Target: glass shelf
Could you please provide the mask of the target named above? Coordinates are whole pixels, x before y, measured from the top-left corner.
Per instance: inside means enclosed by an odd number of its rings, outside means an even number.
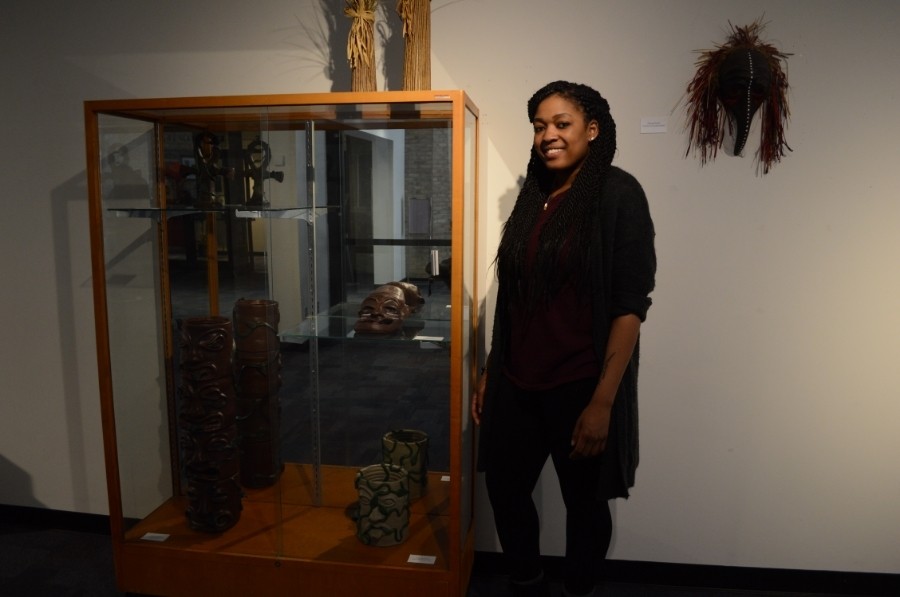
[[[318,217],[327,213],[329,209],[339,209],[335,207],[317,207],[275,208],[262,206],[214,205],[207,207],[183,206],[157,207],[136,207],[130,208],[116,207],[107,209],[111,214],[117,217],[134,218],[148,218],[158,221],[193,214],[231,214],[240,219],[300,219],[311,220],[311,213]]]
[[[302,343],[312,338],[327,339],[351,339],[355,342],[425,342],[448,346],[450,342],[450,305],[426,304],[419,311],[404,320],[402,331],[391,335],[365,334],[358,334],[353,330],[357,319],[358,303],[347,302],[333,308],[327,312],[308,318],[292,329],[284,330],[279,334],[282,341],[292,343]]]

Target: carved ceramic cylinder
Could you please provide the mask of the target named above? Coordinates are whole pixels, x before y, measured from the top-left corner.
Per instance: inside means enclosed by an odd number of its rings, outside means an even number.
[[[182,468],[187,484],[188,506],[185,513],[192,529],[208,532],[221,532],[236,524],[240,517],[242,492],[238,484],[239,458],[236,421],[237,403],[233,375],[233,338],[231,321],[223,317],[212,316],[185,319],[179,322],[179,336],[181,385],[179,389],[179,420]]]
[[[395,465],[407,470],[410,501],[423,496],[427,489],[428,437],[424,431],[409,429],[401,429],[388,432],[382,438],[382,451],[383,463]]]
[[[247,353],[276,352],[280,351],[280,342],[278,336],[278,327],[280,320],[279,306],[277,301],[261,299],[242,299],[236,301],[233,311],[233,316],[235,331],[235,348],[238,353]]]
[[[366,545],[381,547],[397,545],[405,541],[408,535],[409,519],[409,505],[408,478],[405,470],[397,466],[386,464],[377,464],[364,467],[357,472],[355,483],[359,497],[359,508],[357,522],[357,538]]]
[[[280,440],[280,404],[278,393],[282,383],[281,376],[282,364],[278,331],[280,315],[277,301],[257,299],[239,299],[232,310],[235,329],[235,370],[239,406],[237,420],[240,437],[241,455],[240,476],[242,484],[247,487],[266,487],[275,483],[283,468]]]

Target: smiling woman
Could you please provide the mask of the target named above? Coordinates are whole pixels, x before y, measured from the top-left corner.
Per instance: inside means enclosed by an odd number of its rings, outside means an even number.
[[[554,173],[554,189],[548,197],[552,198],[568,190],[588,154],[589,144],[597,135],[599,126],[596,119],[588,120],[583,110],[574,102],[560,95],[551,95],[540,104],[533,120],[534,132],[534,148],[548,169]],[[548,208],[545,201],[544,209]]]
[[[539,516],[531,495],[548,457],[552,458],[566,507],[566,552],[564,578],[566,595],[592,595],[598,566],[606,556],[613,528],[608,499],[628,496],[637,464],[637,347],[640,325],[646,316],[655,279],[654,229],[644,191],[632,176],[610,165],[616,149],[616,129],[606,100],[593,88],[560,80],[541,89],[527,103],[534,136],[527,177],[505,227],[497,254],[498,296],[490,357],[472,401],[472,417],[481,427],[479,466],[484,472],[498,536],[511,571],[510,586],[513,595],[548,595],[549,587],[540,566]]]

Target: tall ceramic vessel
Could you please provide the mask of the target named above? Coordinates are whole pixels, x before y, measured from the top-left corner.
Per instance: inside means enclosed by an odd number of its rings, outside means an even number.
[[[428,478],[427,474],[428,456],[428,436],[424,431],[409,429],[401,429],[388,432],[382,438],[382,447],[383,463],[395,465],[400,467],[408,472],[408,487],[410,500],[416,500],[426,493]]]
[[[238,398],[237,422],[240,441],[240,477],[242,485],[249,487],[263,487],[272,485],[279,477],[283,467],[280,438],[280,425],[281,411],[278,393],[282,383],[281,375],[282,363],[278,330],[280,315],[277,301],[241,299],[234,304],[233,319],[235,330],[235,374]]]
[[[236,420],[237,405],[233,375],[233,339],[231,322],[225,317],[200,317],[186,319],[180,322],[180,369],[181,375],[179,420],[183,468],[189,501],[186,515],[192,529],[209,532],[223,532],[238,522],[242,508],[242,492],[238,482],[239,460]]]

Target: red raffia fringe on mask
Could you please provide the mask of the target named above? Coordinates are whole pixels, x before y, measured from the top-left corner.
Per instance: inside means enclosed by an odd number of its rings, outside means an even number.
[[[715,159],[718,149],[723,143],[727,116],[719,99],[719,70],[726,57],[735,50],[756,50],[764,56],[772,73],[772,83],[766,97],[761,106],[761,134],[760,145],[756,155],[758,169],[764,174],[785,155],[785,150],[792,151],[784,139],[784,131],[789,115],[787,96],[788,82],[781,65],[791,55],[782,52],[772,45],[761,41],[759,36],[765,25],[758,20],[745,27],[736,27],[729,22],[731,33],[725,44],[717,45],[714,49],[698,50],[700,56],[695,65],[698,70],[687,88],[686,97],[687,129],[689,129],[689,143],[686,155],[699,152],[702,165]]]

